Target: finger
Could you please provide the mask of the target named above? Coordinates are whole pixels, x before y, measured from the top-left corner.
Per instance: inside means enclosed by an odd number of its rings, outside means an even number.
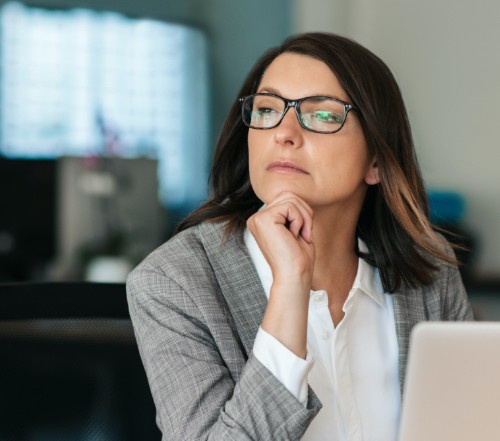
[[[298,238],[304,223],[303,215],[298,207],[291,202],[287,201],[283,201],[278,204],[268,206],[256,213],[248,219],[247,224],[251,232],[266,236],[277,233],[272,233],[273,229],[268,228],[272,225],[283,227],[288,232],[296,239]]]
[[[303,212],[299,209],[293,203],[289,203],[287,207],[287,211],[286,218],[288,225],[290,231],[296,239],[300,236],[301,231],[303,228],[306,222]]]
[[[275,200],[263,207],[249,219],[248,225],[252,232],[252,225],[258,228],[257,223],[263,228],[266,224],[266,219],[270,215],[273,223],[285,226],[291,233],[296,240],[301,235],[306,242],[312,242],[313,210],[305,201],[292,192],[282,192]]]
[[[304,224],[303,233],[308,240],[312,240],[312,222],[314,213],[311,207],[302,199],[293,193],[289,192],[285,192],[280,194],[276,199],[266,206],[266,208],[270,208],[288,203],[295,205],[301,212],[305,220]]]
[[[270,204],[266,205],[266,207],[270,207],[283,202],[288,201],[292,201],[296,203],[305,210],[310,217],[312,217],[314,213],[312,208],[310,207],[308,203],[294,193],[287,191],[279,194]]]
[[[270,206],[280,206],[294,207],[300,213],[300,217],[294,210],[289,210],[287,217],[290,229],[296,238],[300,235],[308,242],[312,242],[312,237],[313,219],[314,213],[311,207],[303,200],[292,193],[282,194],[280,199],[274,201]]]

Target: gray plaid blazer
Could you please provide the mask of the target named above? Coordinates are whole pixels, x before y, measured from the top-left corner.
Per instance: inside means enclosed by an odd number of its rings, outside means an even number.
[[[266,296],[242,238],[236,235],[222,241],[222,224],[204,223],[179,233],[146,258],[130,275],[127,282],[128,301],[137,341],[157,410],[157,422],[165,440],[299,440],[322,404],[310,388],[306,407],[300,404],[280,382],[252,355],[253,343],[267,303]],[[400,357],[401,385],[404,381],[410,331],[416,323],[426,320],[472,320],[472,314],[458,270],[444,265],[431,286],[394,293],[394,310]]]

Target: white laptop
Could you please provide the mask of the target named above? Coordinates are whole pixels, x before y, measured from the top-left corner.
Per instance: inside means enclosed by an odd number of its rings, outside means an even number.
[[[491,441],[500,440],[500,322],[426,322],[416,325],[411,335],[407,374],[405,385],[399,441]]]

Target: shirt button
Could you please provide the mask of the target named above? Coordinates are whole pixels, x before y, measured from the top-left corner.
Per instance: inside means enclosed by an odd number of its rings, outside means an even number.
[[[314,300],[318,302],[322,301],[323,297],[323,294],[321,293],[316,293],[313,298],[314,298]]]
[[[329,331],[325,329],[324,328],[321,335],[322,339],[326,340],[330,338],[331,335]]]

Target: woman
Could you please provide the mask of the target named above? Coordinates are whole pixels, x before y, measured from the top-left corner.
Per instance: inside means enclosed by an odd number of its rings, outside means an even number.
[[[225,123],[214,157],[211,199],[181,223],[178,234],[151,255],[128,277],[129,304],[137,338],[157,409],[159,425],[165,439],[264,440],[396,440],[410,329],[421,320],[467,320],[473,318],[451,249],[429,224],[424,188],[414,152],[408,120],[398,86],[386,65],[376,56],[353,41],[335,35],[314,33],[292,37],[263,55],[249,75]]]

